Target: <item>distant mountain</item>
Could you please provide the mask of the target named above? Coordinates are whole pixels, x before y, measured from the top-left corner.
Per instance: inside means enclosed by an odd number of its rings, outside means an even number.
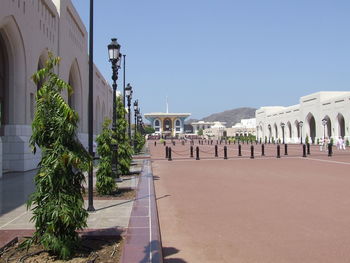
[[[185,124],[190,124],[194,122],[198,122],[200,120],[191,118],[186,120],[185,119]]]
[[[241,107],[243,108],[239,108],[223,111],[225,112],[215,113],[201,119],[203,121],[209,121],[207,122],[217,121],[226,122],[226,127],[230,127],[243,119],[245,119],[254,118],[256,109],[247,107]],[[190,119],[185,123],[190,123],[192,122],[199,121],[194,119]]]

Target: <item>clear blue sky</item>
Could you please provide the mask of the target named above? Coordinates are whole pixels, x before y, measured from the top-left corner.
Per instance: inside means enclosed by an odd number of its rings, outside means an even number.
[[[297,104],[300,96],[319,91],[341,91],[350,90],[350,0],[179,0],[175,1],[159,0],[131,0],[127,1],[107,0],[95,0],[94,43],[94,60],[106,79],[110,80],[111,70],[107,55],[107,47],[112,37],[117,37],[127,58],[126,80],[134,87],[134,97],[139,98],[142,112],[165,111],[165,97],[169,96],[169,110],[173,112],[190,112],[194,118],[200,118],[212,113],[243,106],[254,107],[273,105],[287,106]],[[74,5],[89,30],[89,0],[73,0]],[[122,71],[120,71],[118,89],[122,86]]]

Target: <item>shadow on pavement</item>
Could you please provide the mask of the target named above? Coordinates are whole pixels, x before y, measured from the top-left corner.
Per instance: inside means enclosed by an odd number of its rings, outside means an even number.
[[[172,247],[163,247],[163,249],[162,250],[164,259],[163,260],[164,263],[187,263],[186,261],[180,258],[169,258],[167,259],[166,257],[176,254],[180,251],[179,249]]]
[[[32,170],[25,172],[15,172],[5,173],[0,180],[0,216],[7,213],[20,206],[26,203],[28,197],[35,189],[34,177],[37,171],[38,170]]]

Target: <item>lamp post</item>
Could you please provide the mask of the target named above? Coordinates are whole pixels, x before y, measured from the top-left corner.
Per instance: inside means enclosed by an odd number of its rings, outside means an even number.
[[[284,132],[285,124],[283,123],[281,123],[282,132],[283,136],[283,144],[285,144],[285,139]]]
[[[271,126],[269,123],[268,127],[269,131],[269,139],[268,143],[270,144],[271,132]]]
[[[304,143],[302,141],[302,131],[303,121],[301,121],[299,122],[300,134],[301,141],[300,144]]]
[[[142,118],[140,114],[138,116],[138,121],[139,129],[142,135]]]
[[[93,74],[94,76],[93,67],[93,25],[94,5],[94,1],[90,0],[90,10],[89,33],[89,82],[88,105],[88,147],[90,156],[93,156]],[[91,164],[89,168],[88,175],[88,206],[87,211],[91,212],[95,211],[93,204],[93,165]]]
[[[135,147],[135,142],[136,136],[135,138],[137,131],[137,124],[138,108],[138,100],[135,100],[134,103],[134,145]]]
[[[327,124],[327,120],[326,119],[322,119],[322,124],[324,128],[323,140],[325,143],[325,128]]]
[[[132,97],[133,90],[132,92],[132,87],[129,82],[125,88],[125,94],[127,99],[128,105],[127,103],[128,109],[128,136],[131,144],[131,114],[130,109]]]
[[[113,154],[112,159],[112,175],[116,177],[119,182],[121,181],[117,171],[118,155],[118,149],[116,133],[117,133],[116,129],[117,115],[117,111],[116,92],[117,88],[118,70],[120,68],[121,56],[120,50],[120,46],[117,42],[117,38],[113,38],[111,43],[108,45],[109,61],[111,62],[112,66],[112,75],[113,85],[112,83],[113,91],[113,119],[112,123],[113,137],[115,143],[112,144],[112,150]]]

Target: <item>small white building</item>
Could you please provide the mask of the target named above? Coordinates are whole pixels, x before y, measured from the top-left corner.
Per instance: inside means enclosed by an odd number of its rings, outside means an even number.
[[[295,143],[304,142],[307,136],[310,142],[317,143],[317,139],[327,137],[335,139],[341,137],[349,140],[350,134],[349,128],[350,122],[350,92],[325,92],[323,91],[300,97],[299,104],[287,107],[279,106],[260,107],[256,112],[257,134],[257,138],[263,140],[279,139],[282,141],[284,136],[286,143]]]
[[[226,127],[224,124],[226,124],[226,122],[217,122],[219,121],[213,122],[213,125],[209,126],[211,127],[203,130],[203,135],[207,138],[213,138],[218,139],[224,136],[225,131]]]
[[[193,127],[193,132],[194,134],[198,134],[198,131],[201,130],[205,131],[204,130],[212,128],[214,126],[218,127],[219,126],[223,125],[225,127],[226,122],[220,122],[216,121],[212,122],[199,121],[197,122],[192,122],[191,124]]]
[[[230,128],[227,128],[226,130],[228,138],[229,137],[241,136],[256,135],[256,118],[252,118],[248,119],[242,119],[240,123],[237,123]]]

